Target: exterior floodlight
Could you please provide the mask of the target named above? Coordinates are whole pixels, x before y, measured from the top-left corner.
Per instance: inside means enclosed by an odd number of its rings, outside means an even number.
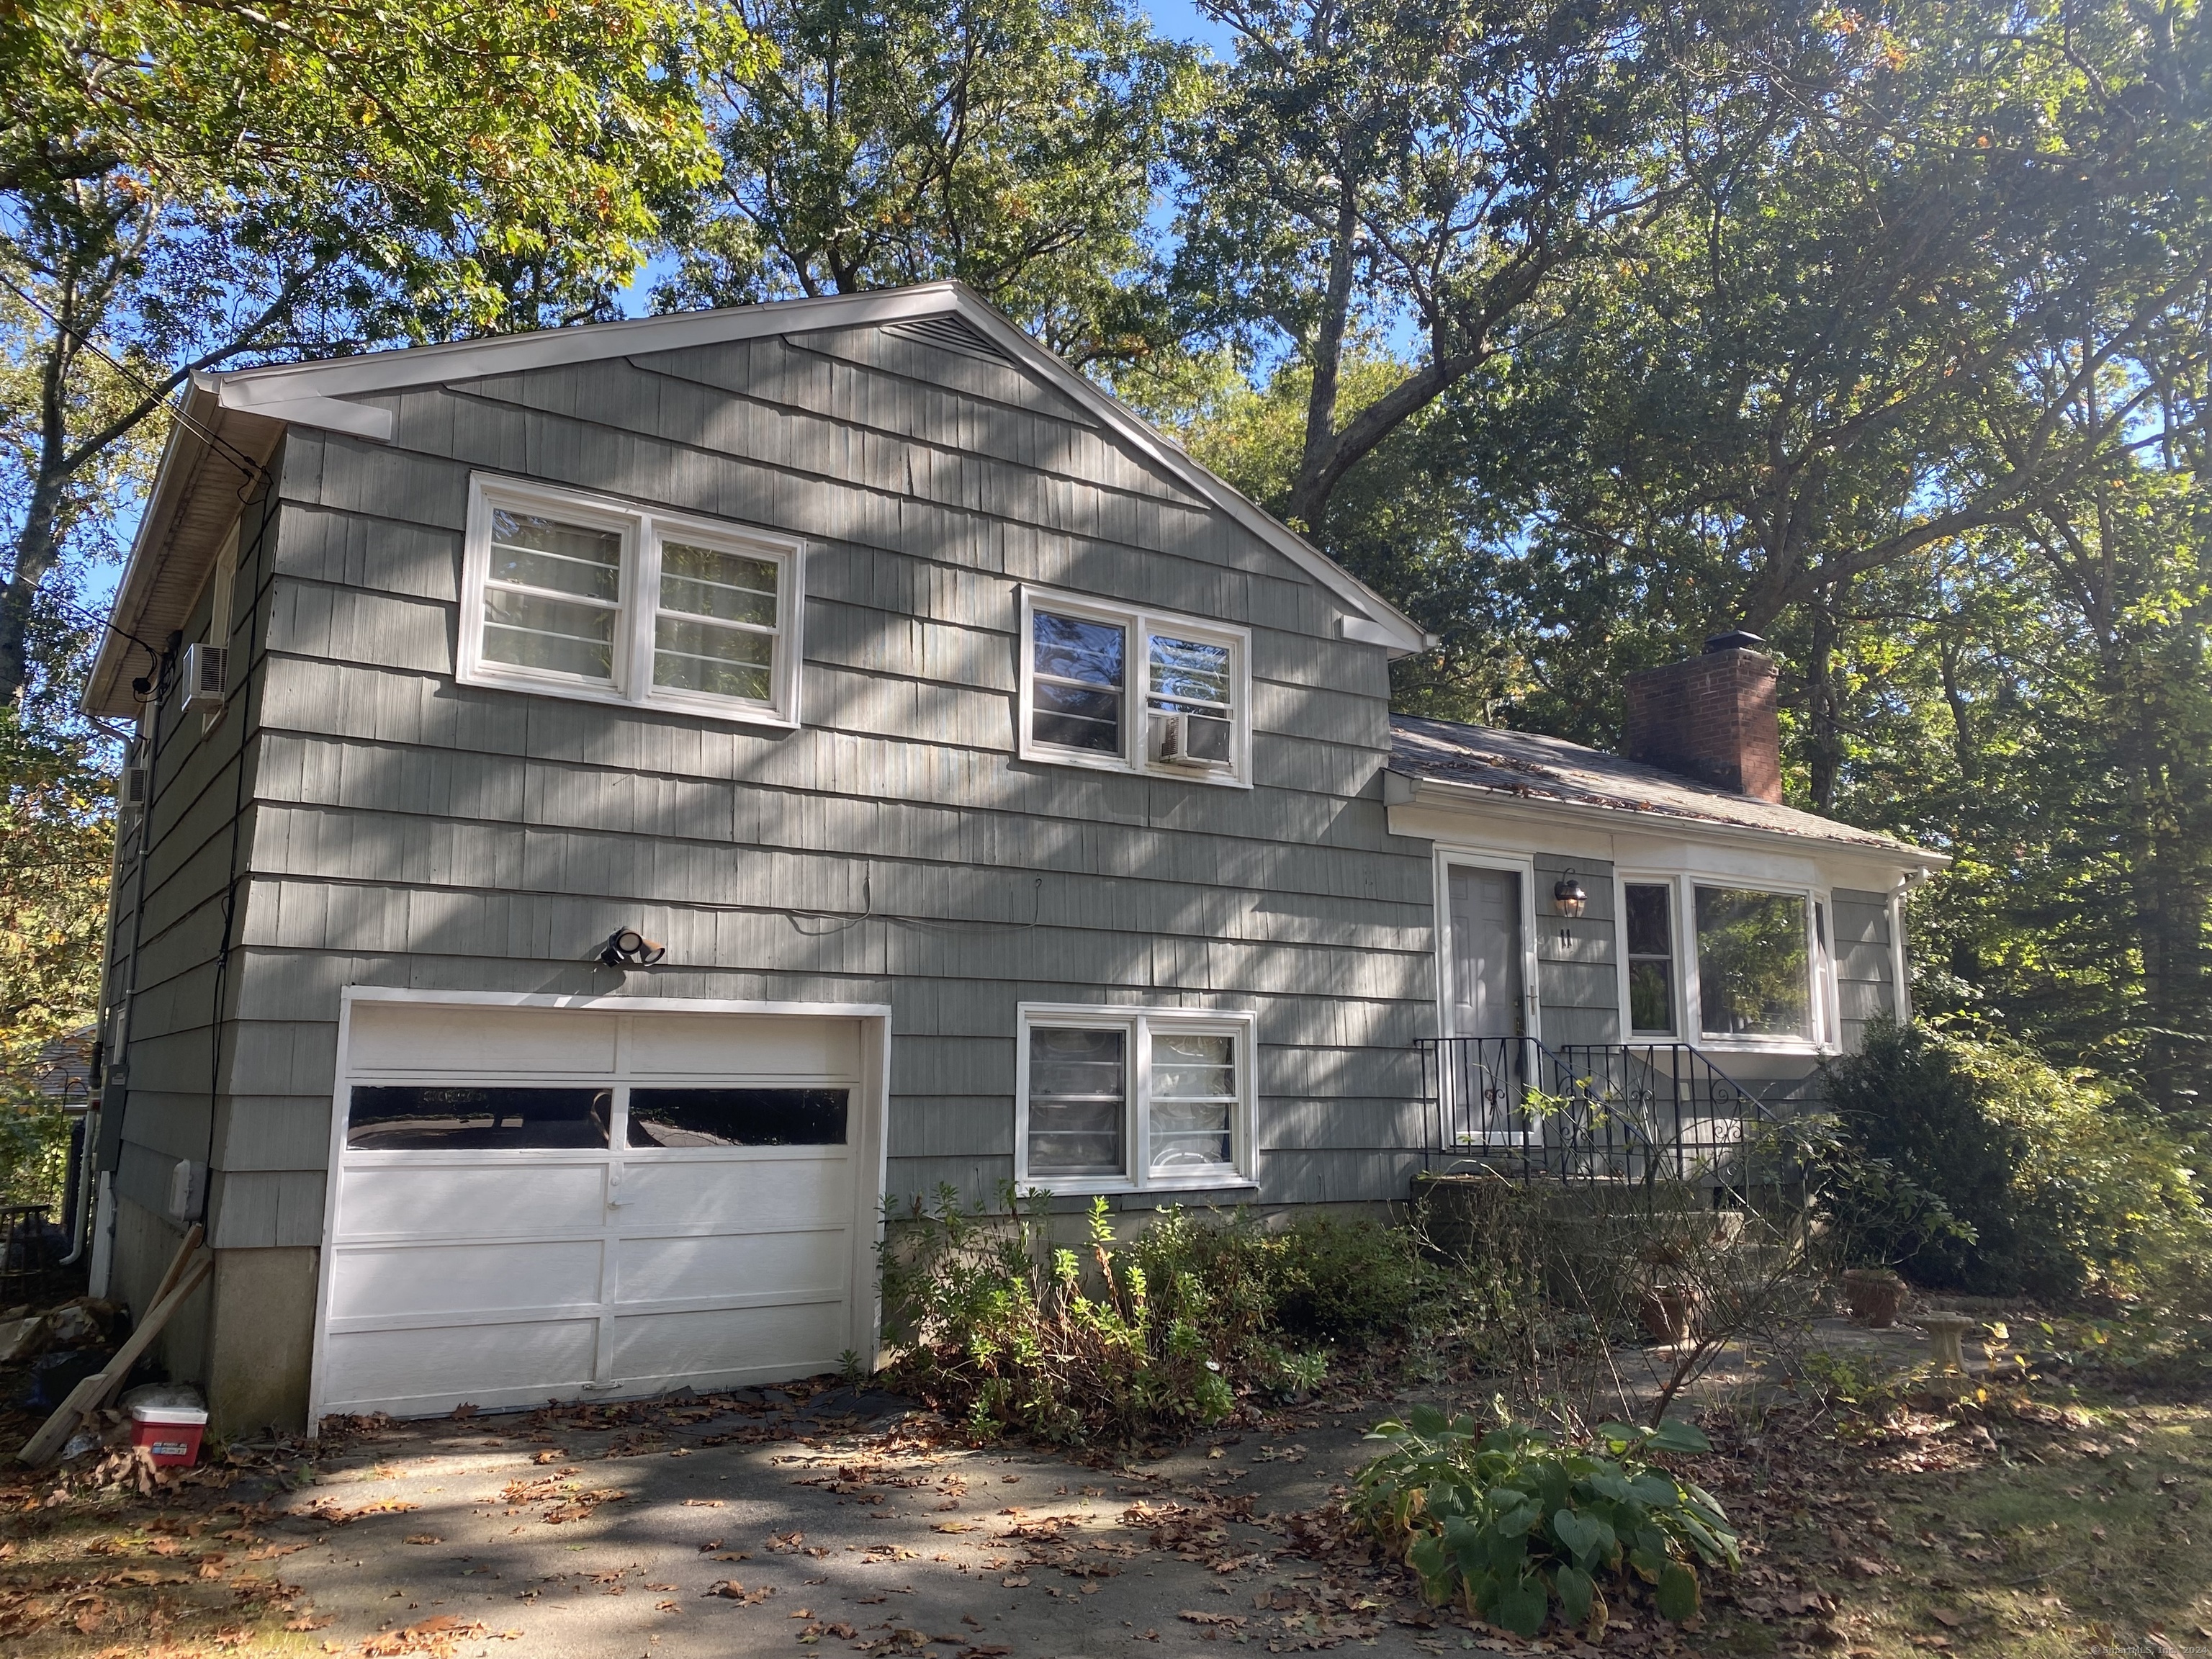
[[[597,960],[608,966],[652,965],[661,962],[665,953],[665,945],[649,939],[635,929],[623,928],[611,935],[599,953]]]

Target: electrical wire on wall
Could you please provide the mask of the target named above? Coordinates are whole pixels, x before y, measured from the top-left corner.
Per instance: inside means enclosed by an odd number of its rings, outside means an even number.
[[[875,912],[872,902],[872,866],[863,876],[863,911],[860,913],[781,907],[706,903],[684,905],[685,909],[708,910],[724,914],[761,914],[781,915],[805,938],[828,938],[850,930],[871,921],[927,931],[958,934],[983,934],[1026,932],[1039,927],[1043,877],[1032,878],[1032,915],[1027,921],[1008,922],[926,917]],[[667,962],[653,964],[672,971],[696,967],[701,964]],[[825,923],[818,927],[802,925],[808,922]]]

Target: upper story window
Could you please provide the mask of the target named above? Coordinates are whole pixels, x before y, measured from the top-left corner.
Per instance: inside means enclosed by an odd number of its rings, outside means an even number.
[[[1250,720],[1248,632],[1222,624],[1027,590],[1023,596],[1020,753],[1026,758],[1246,785],[1249,781]]]
[[[800,544],[787,538],[522,483],[480,477],[472,482],[462,601],[460,676],[463,681],[784,726],[797,724],[802,578]]]
[[[1700,1031],[1707,1037],[1814,1039],[1812,972],[1807,901],[1805,895],[1741,888],[1698,885],[1693,888]]]
[[[1254,1018],[1251,1014],[1027,1006],[1020,1012],[1020,1084],[1017,1183],[1061,1191],[1100,1191],[1249,1184]]]

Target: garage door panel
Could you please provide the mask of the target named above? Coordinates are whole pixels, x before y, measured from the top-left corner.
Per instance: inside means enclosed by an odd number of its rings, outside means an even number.
[[[605,1224],[606,1187],[605,1166],[518,1163],[507,1165],[457,1168],[397,1164],[344,1170],[338,1218],[339,1238],[422,1236],[461,1237],[570,1233],[597,1229]]]
[[[617,1028],[615,1016],[549,1009],[504,1009],[398,1004],[356,1003],[349,1026],[348,1065],[353,1072],[399,1073],[421,1077],[497,1073],[591,1077],[613,1072]]]
[[[353,1402],[374,1403],[453,1395],[485,1404],[487,1397],[504,1391],[529,1390],[526,1397],[540,1398],[580,1387],[594,1376],[598,1322],[595,1318],[533,1322],[502,1322],[397,1332],[334,1332],[328,1337],[328,1360],[343,1396],[330,1407],[342,1411]]]
[[[712,1076],[751,1079],[798,1078],[850,1079],[858,1076],[860,1050],[858,1027],[854,1022],[803,1017],[738,1016],[708,1021],[681,1014],[632,1016],[631,1066],[634,1075]]]
[[[739,1296],[772,1289],[842,1297],[852,1268],[852,1242],[848,1229],[831,1229],[773,1234],[623,1239],[619,1245],[616,1295],[623,1302],[685,1299],[720,1295]]]
[[[521,1307],[562,1307],[597,1303],[600,1299],[604,1244],[596,1239],[544,1243],[341,1249],[333,1261],[330,1315],[335,1319],[487,1313]]]
[[[863,1023],[848,1018],[356,1001],[341,1060],[358,1121],[337,1148],[332,1225],[326,1242],[316,1389],[324,1410],[431,1416],[468,1401],[487,1411],[789,1378],[836,1368],[857,1335],[855,1291],[874,1232],[865,1225],[876,1188],[860,1078]],[[629,1085],[641,1134],[605,1145],[605,1108]],[[600,1133],[565,1140],[554,1135],[570,1094],[583,1098]]]
[[[844,1306],[840,1301],[744,1310],[685,1312],[622,1316],[615,1321],[613,1376],[622,1381],[737,1371],[789,1377],[836,1369],[849,1339]]]
[[[841,1220],[852,1213],[851,1160],[841,1156],[752,1159],[678,1156],[663,1160],[634,1161],[626,1165],[622,1177],[625,1224],[634,1226],[709,1228],[733,1223],[751,1230],[766,1231],[819,1224],[825,1217]]]

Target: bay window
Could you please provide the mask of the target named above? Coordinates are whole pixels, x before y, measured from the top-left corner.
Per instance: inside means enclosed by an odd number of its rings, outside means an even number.
[[[1694,888],[1695,930],[1700,1032],[1707,1037],[1788,1038],[1810,1040],[1814,1036],[1807,897],[1797,894],[1743,888],[1698,885]]]

